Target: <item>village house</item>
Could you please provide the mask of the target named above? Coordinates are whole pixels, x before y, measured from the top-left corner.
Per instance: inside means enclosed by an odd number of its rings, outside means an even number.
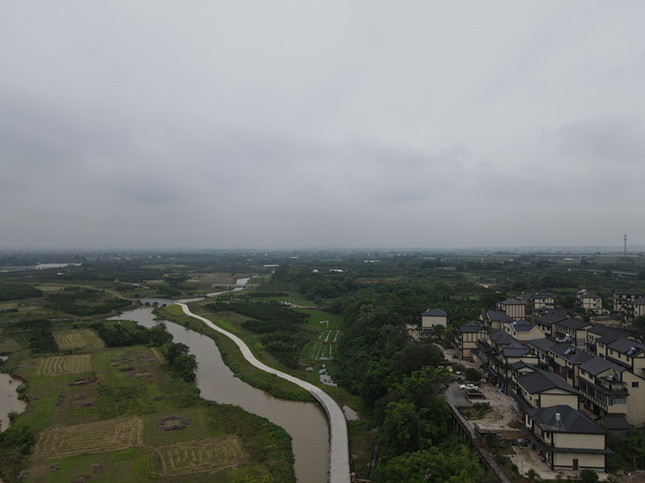
[[[602,298],[596,294],[585,289],[581,289],[576,295],[576,304],[584,310],[591,311],[598,314],[602,313]]]
[[[525,294],[520,297],[520,300],[526,305],[526,314],[538,315],[545,310],[554,309],[555,302],[553,297],[551,295],[542,293],[535,293],[533,294]]]
[[[570,344],[562,343],[556,343],[547,349],[547,356],[550,370],[562,378],[568,383],[577,388],[578,369],[581,364],[593,358],[594,356]]]
[[[502,330],[505,323],[512,322],[514,319],[504,312],[500,311],[493,310],[489,310],[481,313],[479,319],[484,326],[496,330]]]
[[[607,343],[605,358],[627,368],[633,373],[641,376],[645,375],[645,344],[639,342],[629,338],[620,338],[608,344]]]
[[[516,375],[514,379],[515,393],[525,404],[523,408],[525,410],[529,407],[545,407],[559,405],[566,405],[578,410],[578,391],[573,387],[555,374],[535,368],[533,370],[522,374]]]
[[[584,406],[597,415],[614,414],[622,414],[630,424],[637,426],[645,425],[645,380],[629,371],[625,367],[600,357],[595,358],[581,365],[579,369],[579,380],[578,386]]]
[[[453,344],[456,356],[460,359],[472,359],[472,352],[477,346],[477,341],[486,337],[486,330],[479,322],[473,322],[462,326],[455,330]]]
[[[532,353],[536,355],[538,359],[537,367],[547,370],[551,367],[550,363],[550,359],[548,355],[548,349],[557,343],[554,340],[546,339],[536,339],[528,341],[528,346]]]
[[[602,428],[594,423],[576,409],[566,405],[530,408],[526,411],[525,418],[526,433],[530,440],[542,454],[553,470],[572,470],[591,469],[603,472],[605,468],[606,455],[612,452],[606,448],[606,433]]]
[[[537,326],[535,324],[524,319],[504,324],[504,330],[514,338],[522,342],[537,339],[544,339],[546,334]]]
[[[626,312],[626,305],[629,306],[631,302],[638,299],[643,297],[643,293],[638,290],[616,290],[613,294],[613,310],[620,312]]]
[[[428,309],[421,314],[421,328],[422,332],[427,331],[437,326],[447,327],[447,323],[448,319],[446,312],[442,310],[437,308]]]
[[[540,327],[545,334],[546,337],[555,337],[555,328],[556,324],[572,316],[566,311],[559,309],[554,309],[556,310],[548,311],[540,316],[535,318],[535,322],[538,327]]]
[[[625,338],[629,335],[625,331],[601,325],[594,325],[587,330],[587,351],[592,354],[605,357],[607,350],[607,345],[621,338]]]
[[[505,312],[509,316],[516,320],[520,319],[525,318],[526,314],[525,305],[522,301],[516,298],[510,298],[500,302],[497,305],[498,310]]]
[[[587,331],[592,327],[591,323],[572,318],[568,318],[555,323],[555,334],[553,334],[557,341],[570,343],[575,346],[582,349],[586,348],[587,340]]]

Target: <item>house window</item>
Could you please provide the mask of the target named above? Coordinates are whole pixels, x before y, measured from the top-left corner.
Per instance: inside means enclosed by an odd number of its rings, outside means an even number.
[[[639,383],[638,381],[634,381],[633,383],[632,381],[632,388],[637,388],[639,387]]]

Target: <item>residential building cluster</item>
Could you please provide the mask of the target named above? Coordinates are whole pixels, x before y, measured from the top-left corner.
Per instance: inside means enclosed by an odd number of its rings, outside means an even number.
[[[555,308],[553,298],[545,294],[533,294],[501,301],[495,309],[482,312],[478,320],[457,328],[454,333],[454,347],[457,358],[476,361],[499,390],[515,398],[524,417],[524,432],[553,470],[578,470],[587,468],[604,472],[606,455],[611,453],[606,444],[606,435],[624,436],[631,426],[640,427],[645,425],[645,345],[626,331],[577,319],[568,311]],[[622,314],[627,320],[645,312],[645,301],[640,291],[616,291],[614,295],[614,312]],[[578,306],[595,313],[602,313],[602,300],[595,294],[585,289],[575,294]]]

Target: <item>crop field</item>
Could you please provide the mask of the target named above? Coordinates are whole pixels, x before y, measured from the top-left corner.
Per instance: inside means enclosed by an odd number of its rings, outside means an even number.
[[[68,426],[53,426],[43,432],[38,439],[34,452],[36,459],[49,458],[58,458],[87,453],[97,453],[121,450],[143,444],[143,423],[140,417],[131,417],[115,420],[108,420],[91,423]]]
[[[87,329],[82,330],[68,331],[55,333],[54,337],[56,344],[60,350],[81,349],[100,349],[104,347],[102,340],[92,331]]]
[[[56,376],[66,374],[73,374],[91,371],[91,357],[88,353],[83,355],[77,355],[55,356],[44,359],[41,360],[38,368],[37,375],[42,376]]]
[[[236,467],[244,461],[244,454],[240,440],[236,435],[217,438],[212,438],[204,440],[181,442],[163,446],[155,450],[157,457],[153,457],[153,473],[163,477]]]

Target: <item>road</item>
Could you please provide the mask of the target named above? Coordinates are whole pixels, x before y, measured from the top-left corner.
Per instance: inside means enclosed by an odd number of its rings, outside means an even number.
[[[274,374],[299,386],[309,391],[321,405],[327,414],[329,420],[330,436],[330,460],[329,479],[330,483],[350,483],[349,451],[347,425],[343,411],[333,398],[316,386],[273,368],[259,361],[244,342],[237,336],[221,328],[208,319],[192,313],[186,304],[178,303],[185,314],[203,322],[208,326],[233,340],[240,349],[245,358],[254,366],[266,372]]]

